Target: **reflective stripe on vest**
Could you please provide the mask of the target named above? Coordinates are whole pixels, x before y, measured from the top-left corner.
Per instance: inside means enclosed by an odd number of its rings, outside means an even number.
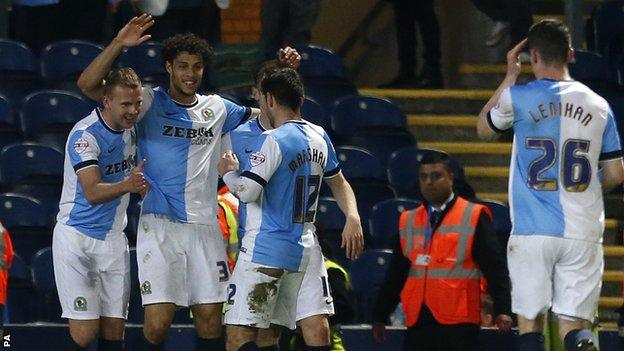
[[[432,268],[427,270],[426,267],[416,267],[412,264],[409,273],[409,277],[420,278],[425,278],[425,270],[430,278],[448,278],[477,279],[481,278],[479,269],[466,269],[462,267],[465,257],[469,238],[474,234],[474,229],[470,223],[474,207],[474,203],[468,202],[459,225],[440,225],[437,229],[440,233],[455,232],[459,233],[459,240],[457,248],[457,255],[454,267],[449,269],[439,268]],[[413,210],[408,212],[407,222],[404,228],[400,230],[400,236],[406,240],[406,244],[404,250],[404,254],[407,258],[415,247],[413,247],[415,236],[419,235],[423,236],[421,243],[424,242],[424,231],[423,227],[414,227],[414,220],[417,210]]]

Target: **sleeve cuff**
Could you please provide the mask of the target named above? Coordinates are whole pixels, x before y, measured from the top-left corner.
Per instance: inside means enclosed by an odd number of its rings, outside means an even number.
[[[491,118],[491,113],[488,111],[486,118],[487,122],[489,126],[494,132],[499,133],[499,134],[504,133],[504,130],[502,130],[496,127],[493,122]]]
[[[245,177],[250,179],[254,181],[264,188],[268,182],[265,180],[260,176],[256,174],[249,171],[246,171],[241,174],[241,177]]]
[[[341,167],[337,167],[331,170],[324,173],[324,178],[331,178],[337,175],[341,172]]]
[[[92,166],[96,165],[95,166],[99,165],[99,162],[96,160],[88,160],[79,163],[73,166],[74,170],[77,173],[79,170]]]
[[[600,154],[599,161],[604,161],[618,159],[623,157],[624,155],[624,154],[623,150],[617,150],[615,151],[608,152],[602,153]]]

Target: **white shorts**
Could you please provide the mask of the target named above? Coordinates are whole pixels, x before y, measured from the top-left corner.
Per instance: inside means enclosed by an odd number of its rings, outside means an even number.
[[[602,276],[604,264],[602,244],[593,242],[571,239],[546,236],[530,236],[512,235],[509,240],[508,247],[508,264],[512,287],[512,312],[532,320],[552,306],[553,312],[559,315],[579,318],[593,322],[598,304],[602,282]]]
[[[296,329],[296,312],[298,295],[305,272],[297,272],[261,265],[251,262],[251,254],[240,252],[237,261],[228,290],[228,301],[226,306],[224,323],[230,325],[244,325],[263,329],[268,328],[271,324],[282,325],[292,330]]]
[[[311,247],[309,262],[302,281],[297,300],[296,317],[297,322],[314,315],[334,315],[334,306],[329,285],[327,269],[326,269],[320,246],[318,244]]]
[[[121,232],[117,234],[107,236],[105,240],[99,240],[86,236],[74,228],[58,222],[53,231],[53,260],[55,279],[60,302],[62,307],[62,317],[77,320],[93,320],[101,317],[120,318],[126,319],[130,293],[130,267],[128,243],[126,236]]]
[[[225,302],[227,283],[230,275],[224,243],[218,226],[188,223],[173,221],[165,217],[147,214],[140,217],[137,236],[137,249],[138,273],[141,290],[143,305],[158,303],[172,303],[184,307],[201,304]]]

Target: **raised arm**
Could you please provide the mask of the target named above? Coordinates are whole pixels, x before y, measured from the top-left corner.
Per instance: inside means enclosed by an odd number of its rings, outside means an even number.
[[[521,63],[519,57],[520,52],[523,50],[527,43],[527,39],[525,39],[519,43],[507,53],[507,73],[503,81],[493,95],[482,109],[478,117],[477,126],[477,134],[479,138],[486,139],[493,139],[496,135],[496,131],[491,128],[487,121],[488,112],[496,106],[503,91],[507,88],[515,84],[518,77],[521,71]]]
[[[133,18],[121,29],[117,35],[111,42],[87,67],[82,73],[78,79],[77,84],[80,89],[85,95],[94,100],[98,101],[102,98],[104,91],[102,82],[110,70],[113,63],[120,54],[124,48],[138,45],[150,39],[151,35],[144,35],[145,31],[155,23],[150,14],[143,14]]]
[[[330,178],[324,178],[330,188],[335,199],[341,210],[345,215],[346,220],[342,235],[342,243],[341,247],[345,249],[347,258],[352,259],[357,259],[362,253],[364,246],[364,242],[360,218],[354,193],[351,187],[341,172]]]

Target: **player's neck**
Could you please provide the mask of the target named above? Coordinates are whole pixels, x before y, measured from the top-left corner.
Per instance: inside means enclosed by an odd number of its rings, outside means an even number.
[[[289,121],[293,120],[297,121],[301,120],[301,117],[295,112],[291,110],[287,109],[280,109],[278,113],[275,114],[274,123],[274,128],[276,128],[280,126]]]
[[[535,67],[534,74],[537,79],[546,79],[558,81],[571,80],[567,66],[558,67],[554,66],[543,66],[539,67]]]
[[[187,95],[182,93],[174,87],[170,86],[171,87],[167,90],[171,98],[177,103],[181,105],[192,105],[196,103],[197,102],[197,98],[196,94],[191,95]]]
[[[118,125],[112,120],[112,116],[111,115],[110,110],[105,109],[101,109],[101,113],[102,119],[105,125],[111,130],[113,130],[119,132],[124,130],[124,128],[123,127]]]

